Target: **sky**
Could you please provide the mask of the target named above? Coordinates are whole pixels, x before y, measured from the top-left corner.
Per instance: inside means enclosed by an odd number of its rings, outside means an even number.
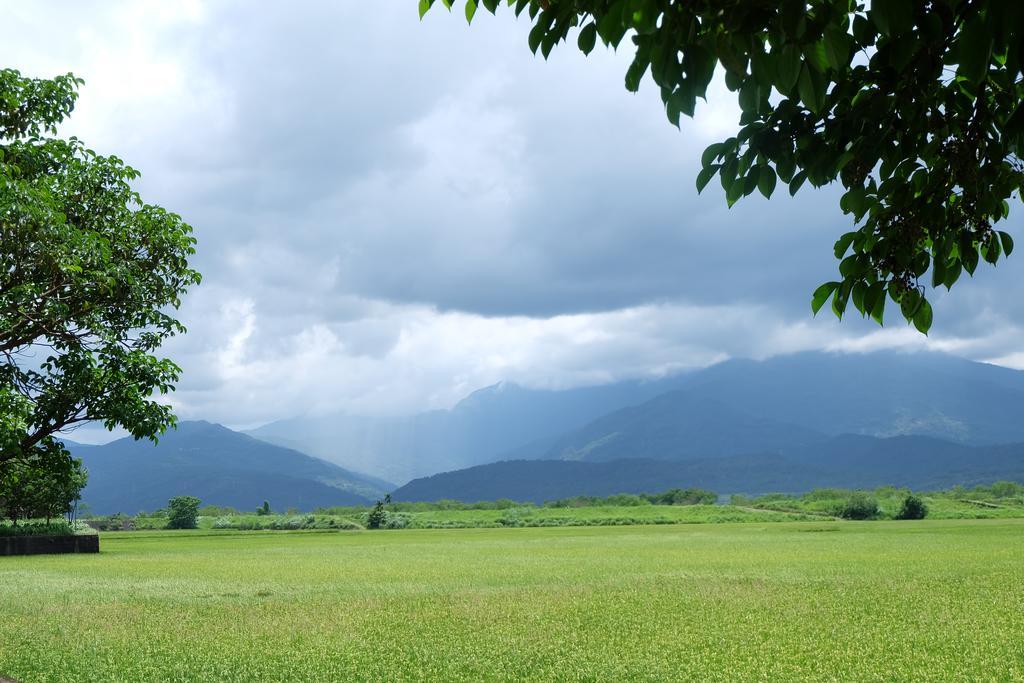
[[[179,213],[194,228],[203,283],[188,293],[179,315],[190,331],[163,348],[184,370],[171,401],[181,419],[206,419],[241,428],[306,413],[402,414],[447,407],[477,388],[506,380],[533,387],[562,388],[662,375],[737,357],[763,358],[803,350],[931,349],[1024,369],[1024,258],[1015,255],[995,269],[984,265],[950,293],[931,292],[937,322],[926,338],[891,314],[885,329],[854,316],[810,315],[810,293],[837,273],[831,244],[854,224],[839,209],[837,188],[805,188],[793,199],[783,190],[769,201],[753,194],[729,210],[717,180],[698,196],[694,184],[703,148],[735,132],[739,116],[734,96],[716,81],[694,119],[670,126],[652,81],[632,95],[622,85],[630,54],[600,48],[586,58],[571,44],[557,47],[547,62],[527,49],[528,20],[479,12],[472,26],[440,7],[419,21],[415,1],[359,2],[45,1],[1,0],[3,65],[42,78],[70,71],[85,79],[78,106],[60,133],[78,136],[99,153],[119,156],[143,173],[137,187],[146,201]],[[1024,210],[1015,206],[1007,230],[1020,234]],[[76,440],[104,440],[102,433],[82,430]]]

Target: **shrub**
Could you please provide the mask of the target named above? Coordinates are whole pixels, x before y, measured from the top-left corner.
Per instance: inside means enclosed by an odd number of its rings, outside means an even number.
[[[31,536],[35,535],[56,536],[63,536],[75,534],[75,529],[71,524],[64,520],[59,520],[48,523],[40,522],[25,522],[16,526],[14,525],[0,524],[0,537],[7,536]]]
[[[863,492],[854,492],[841,504],[838,516],[846,519],[855,520],[866,520],[876,518],[879,514],[879,506],[875,498]]]
[[[383,526],[388,529],[403,529],[409,527],[413,518],[411,514],[398,512],[399,513],[388,512]]]
[[[928,512],[927,506],[921,498],[912,494],[908,494],[903,500],[900,508],[896,515],[896,519],[901,520],[915,520],[924,519]]]
[[[229,517],[222,516],[215,520],[212,525],[212,529],[231,529],[236,528]]]
[[[194,529],[197,527],[198,511],[200,500],[192,496],[178,496],[170,499],[168,506],[168,521],[167,528],[174,529]]]

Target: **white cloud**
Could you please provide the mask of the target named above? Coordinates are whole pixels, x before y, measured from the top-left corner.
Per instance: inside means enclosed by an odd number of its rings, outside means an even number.
[[[441,11],[420,22],[412,5],[315,2],[253,6],[246,2],[81,2],[52,5],[0,0],[7,23],[4,63],[40,76],[72,70],[88,79],[68,130],[102,153],[115,153],[143,171],[142,195],[185,216],[196,228],[205,283],[188,296],[182,315],[191,332],[166,348],[186,373],[173,401],[181,416],[244,425],[306,412],[393,413],[448,406],[476,388],[504,379],[540,387],[565,387],[668,373],[737,356],[758,357],[813,348],[858,352],[881,348],[931,348],[1024,368],[1023,303],[1009,296],[1024,272],[1017,257],[936,299],[937,326],[927,339],[893,319],[884,331],[854,317],[843,322],[809,316],[808,293],[834,273],[830,244],[851,224],[837,209],[834,188],[765,200],[751,196],[729,211],[715,183],[697,198],[693,185],[700,150],[733,131],[738,115],[735,97],[716,81],[696,117],[677,131],[668,124],[649,81],[633,96],[621,87],[629,51],[598,50],[586,59],[570,45],[557,48],[546,63],[526,50],[528,22],[481,15],[472,27]]]

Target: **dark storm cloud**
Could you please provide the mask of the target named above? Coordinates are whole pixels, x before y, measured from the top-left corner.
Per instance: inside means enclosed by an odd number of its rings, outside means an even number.
[[[481,14],[470,29],[459,15],[434,12],[420,23],[413,3],[96,2],[55,5],[0,2],[11,21],[11,65],[42,74],[75,70],[88,80],[71,127],[100,152],[118,154],[143,170],[143,196],[179,212],[196,227],[204,284],[188,297],[182,314],[191,332],[166,348],[186,371],[175,402],[181,414],[242,424],[310,410],[399,411],[450,404],[472,389],[503,379],[542,386],[567,386],[662,373],[738,355],[756,357],[809,348],[858,349],[926,346],[1024,366],[1024,303],[1017,293],[1023,268],[1019,256],[936,299],[936,324],[928,340],[897,323],[884,330],[860,319],[810,318],[809,294],[836,274],[831,244],[852,224],[839,210],[837,189],[803,190],[792,200],[782,186],[771,202],[752,195],[728,210],[717,181],[699,197],[693,187],[701,149],[735,131],[736,105],[720,85],[681,131],[669,126],[650,83],[633,96],[622,88],[628,54],[599,50],[585,59],[571,45],[558,47],[546,63],[526,48],[527,22]],[[1011,231],[1020,234],[1021,212],[1016,206]]]

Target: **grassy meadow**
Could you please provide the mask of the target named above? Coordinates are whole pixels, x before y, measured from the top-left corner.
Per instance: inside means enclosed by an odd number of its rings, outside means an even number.
[[[756,680],[973,681],[1024,680],[1024,520],[836,521],[696,525],[309,532],[165,531],[103,534],[101,555],[0,558],[0,673],[25,682],[45,681],[638,680],[752,681]]]

